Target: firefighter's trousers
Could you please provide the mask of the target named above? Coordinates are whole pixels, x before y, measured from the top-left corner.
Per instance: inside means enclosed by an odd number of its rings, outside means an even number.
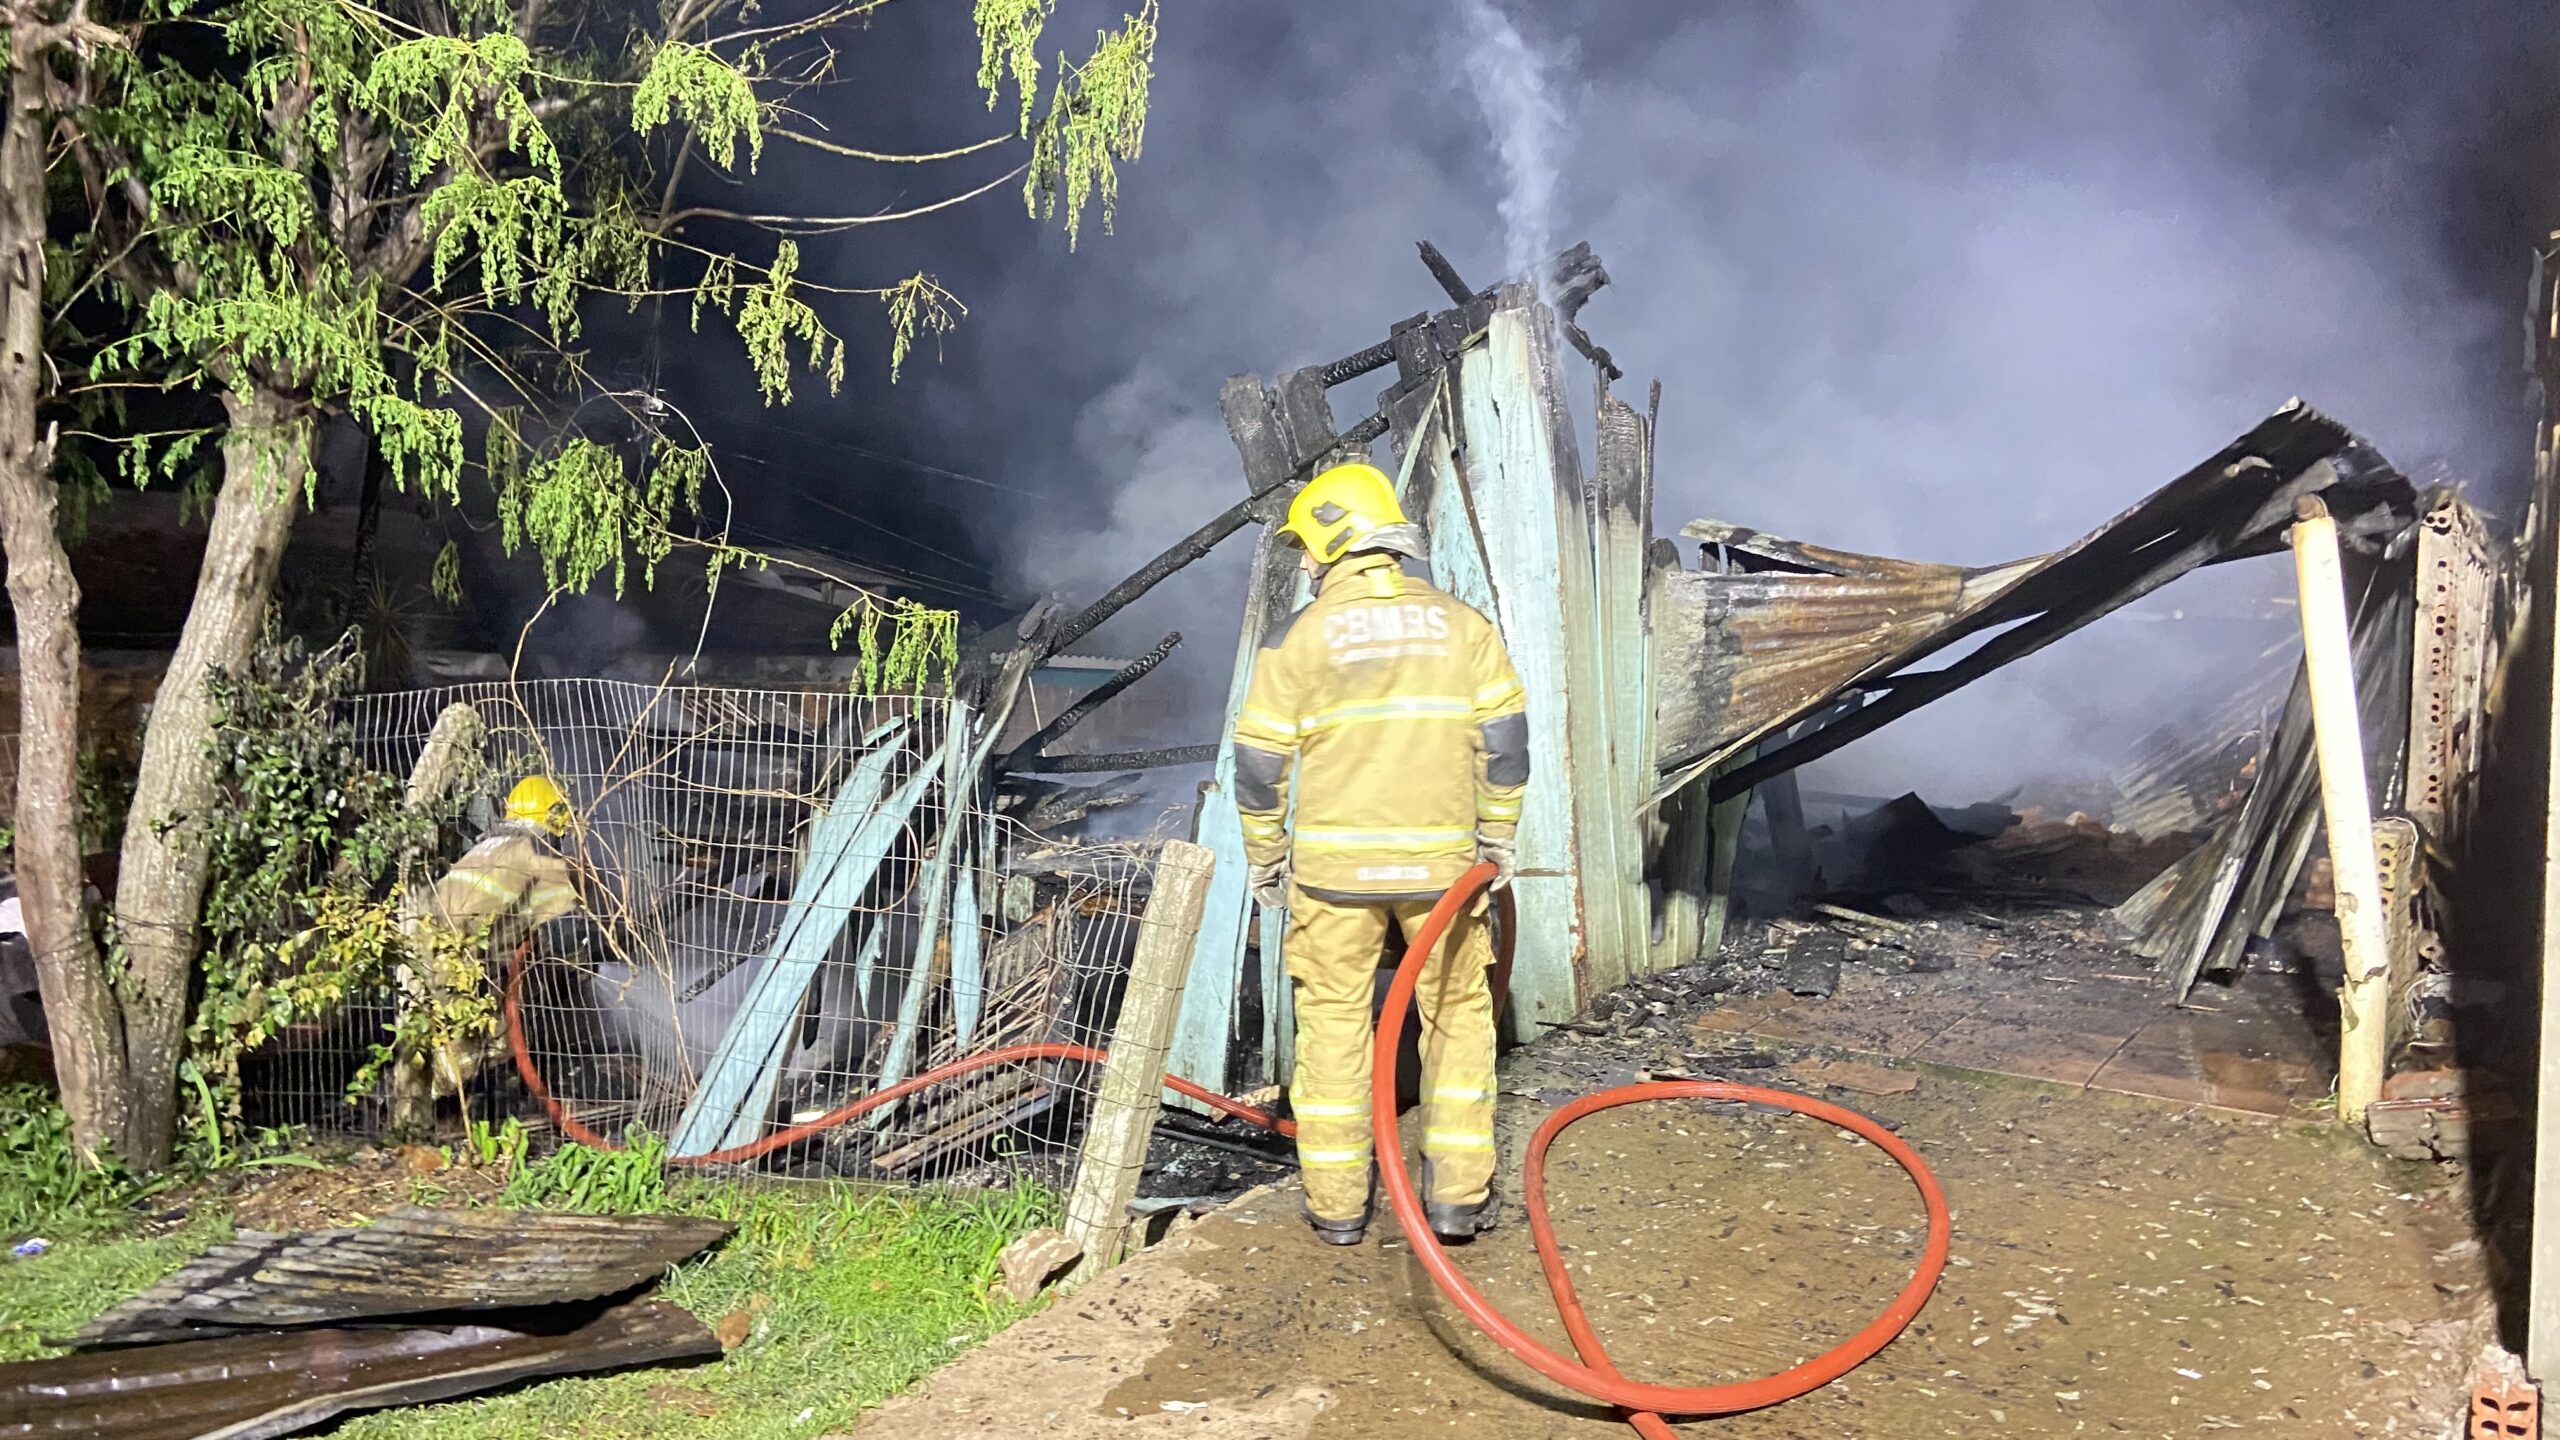
[[[1325,1219],[1361,1216],[1367,1203],[1372,1155],[1370,1100],[1374,985],[1389,922],[1411,936],[1432,908],[1428,902],[1347,903],[1323,899],[1292,887],[1285,957],[1294,989],[1296,1044],[1291,1100],[1298,1127],[1296,1140],[1309,1211]],[[1485,1199],[1495,1171],[1493,1120],[1495,1024],[1488,972],[1493,958],[1486,923],[1461,914],[1423,965],[1416,993],[1423,1026],[1421,1049],[1425,1155],[1430,1162],[1435,1203],[1472,1204]]]

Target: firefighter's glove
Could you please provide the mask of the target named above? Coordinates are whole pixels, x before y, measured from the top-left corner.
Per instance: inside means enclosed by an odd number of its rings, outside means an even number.
[[[1516,873],[1516,847],[1512,838],[1494,839],[1479,835],[1476,844],[1476,858],[1479,863],[1489,863],[1496,867],[1496,873],[1487,886],[1487,894],[1499,891],[1510,885]]]
[[[1263,906],[1274,908],[1285,907],[1290,867],[1286,856],[1272,861],[1251,864],[1249,884],[1254,901]]]

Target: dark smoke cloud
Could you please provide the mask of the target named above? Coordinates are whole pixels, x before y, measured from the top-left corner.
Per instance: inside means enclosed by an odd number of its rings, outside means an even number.
[[[1537,244],[1591,240],[1616,280],[1584,315],[1638,385],[1663,380],[1660,528],[1706,513],[1852,549],[1983,564],[2065,544],[2298,394],[2357,427],[2409,470],[2438,464],[2511,502],[2525,433],[2518,397],[2523,257],[2549,215],[2555,46],[2528,5],[1951,1],[1698,5],[1684,0],[1215,6],[1169,3],[1146,156],[1127,170],[1115,234],[1088,233],[1080,254],[994,196],[965,212],[811,249],[814,271],[846,284],[932,267],[973,306],[938,365],[790,418],[1049,496],[963,495],[965,521],[1019,587],[1088,596],[1235,498],[1243,483],[1215,410],[1220,379],[1332,359],[1439,299],[1411,247],[1430,236],[1481,284]],[[2280,560],[2198,580],[1840,756],[1834,783],[1991,792],[2037,768],[2088,765],[2138,729],[2220,698],[2225,667],[2282,634],[2191,617],[2257,612],[2287,581]],[[1129,651],[1178,626],[1191,642],[1145,689],[1168,741],[1208,737],[1232,656],[1242,539],[1099,637]],[[964,92],[974,57],[965,23],[952,14],[884,25],[876,46],[906,73],[895,110],[851,100],[850,132],[946,143],[989,125]],[[758,187],[797,190],[814,171],[771,168]],[[1365,380],[1334,396],[1346,422],[1373,396]],[[849,474],[846,491],[933,482]],[[1109,17],[1067,5],[1059,36]]]

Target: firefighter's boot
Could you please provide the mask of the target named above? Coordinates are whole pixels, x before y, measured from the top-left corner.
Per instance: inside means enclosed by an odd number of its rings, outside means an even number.
[[[1327,1245],[1350,1247],[1363,1243],[1375,1209],[1376,1173],[1373,1165],[1370,1174],[1369,1194],[1358,1217],[1343,1219],[1326,1218],[1318,1215],[1302,1200],[1302,1215],[1320,1240]]]
[[[1422,1164],[1421,1186],[1425,1199],[1424,1208],[1427,1222],[1434,1235],[1444,1242],[1462,1244],[1497,1227],[1499,1212],[1498,1199],[1489,1188],[1482,1200],[1469,1204],[1443,1203],[1428,1199],[1433,1192],[1432,1163],[1427,1157]]]

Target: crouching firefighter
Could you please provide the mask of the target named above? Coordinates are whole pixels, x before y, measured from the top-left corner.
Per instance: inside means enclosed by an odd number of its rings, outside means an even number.
[[[1424,544],[1380,469],[1357,462],[1325,470],[1295,498],[1283,525],[1318,593],[1258,654],[1234,737],[1235,786],[1256,900],[1289,909],[1285,948],[1297,1023],[1292,1099],[1308,1220],[1327,1244],[1358,1244],[1375,1205],[1370,1106],[1373,993],[1388,924],[1411,936],[1444,890],[1480,859],[1498,867],[1497,887],[1509,883],[1528,760],[1524,691],[1492,622],[1421,577]],[[1496,1215],[1493,1114],[1495,1029],[1489,930],[1481,903],[1450,926],[1421,970],[1424,1206],[1434,1233],[1456,1241],[1490,1228]]]
[[[454,988],[484,985],[488,971],[502,971],[515,950],[548,923],[582,912],[567,862],[556,842],[569,828],[571,807],[554,781],[536,774],[517,783],[506,798],[504,815],[415,903],[425,977],[403,973],[400,985],[407,1003],[449,998]],[[438,1043],[433,1058],[433,1093],[438,1097],[458,1094],[480,1065],[477,1047],[449,1036]]]

